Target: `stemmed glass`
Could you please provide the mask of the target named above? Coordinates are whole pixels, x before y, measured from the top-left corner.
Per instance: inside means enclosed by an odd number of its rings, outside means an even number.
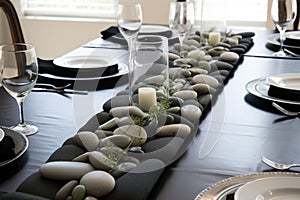
[[[24,123],[23,107],[23,103],[25,98],[29,94],[36,83],[38,74],[38,68],[37,59],[34,46],[27,44],[16,43],[16,44],[1,45],[0,50],[0,69],[2,69],[1,77],[3,86],[10,95],[15,98],[18,104],[19,108],[19,124],[12,128],[14,130],[23,134],[27,136],[34,134],[39,130],[36,126]]]
[[[181,52],[182,50],[183,43],[187,35],[188,35],[192,28],[194,23],[194,6],[193,2],[172,2],[170,3],[169,14],[169,25],[171,29],[172,30],[177,33],[181,47]]]
[[[278,30],[280,35],[280,47],[279,51],[274,53],[273,55],[276,56],[286,56],[286,54],[283,49],[284,35],[287,29],[294,21],[296,16],[297,10],[297,4],[296,0],[273,0],[272,3],[271,9],[271,13],[272,19]]]
[[[142,9],[140,4],[134,4],[129,3],[125,4],[119,4],[118,7],[118,14],[117,16],[118,28],[120,32],[127,41],[128,45],[129,55],[129,96],[131,99],[132,95],[132,89],[134,77],[133,76],[134,64],[133,62],[136,39],[139,31],[142,25],[143,18],[142,15]]]

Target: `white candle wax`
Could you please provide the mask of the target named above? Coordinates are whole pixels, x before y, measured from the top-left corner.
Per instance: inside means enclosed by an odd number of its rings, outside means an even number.
[[[151,107],[157,104],[156,97],[156,91],[154,88],[144,87],[143,87],[138,89],[138,98],[139,106],[143,111],[148,112]]]
[[[210,32],[209,35],[209,39],[208,37],[209,44],[213,46],[217,44],[217,43],[221,41],[221,36],[220,32]]]

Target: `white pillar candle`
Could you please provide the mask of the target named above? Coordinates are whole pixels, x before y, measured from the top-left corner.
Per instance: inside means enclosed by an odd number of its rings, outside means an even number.
[[[157,104],[156,95],[156,90],[153,88],[146,87],[142,87],[138,89],[138,98],[139,106],[143,111],[148,112],[151,107]]]
[[[208,37],[209,44],[213,46],[217,44],[217,43],[221,41],[221,36],[220,32],[210,32],[209,35],[209,39]]]

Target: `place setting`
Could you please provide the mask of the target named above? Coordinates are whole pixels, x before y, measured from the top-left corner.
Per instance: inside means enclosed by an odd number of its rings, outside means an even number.
[[[297,5],[296,0],[291,0],[287,1],[288,3],[283,4],[279,1],[272,1],[271,12],[272,19],[279,33],[272,34],[268,36],[267,40],[266,47],[274,51],[276,51],[271,56],[280,57],[285,57],[300,58],[300,50],[299,46],[300,42],[300,31],[287,31],[288,27],[294,22],[296,17]]]

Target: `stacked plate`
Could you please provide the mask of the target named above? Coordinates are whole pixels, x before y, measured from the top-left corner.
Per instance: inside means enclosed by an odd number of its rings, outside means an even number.
[[[286,40],[284,42],[284,48],[287,48],[293,51],[294,52],[299,54],[300,52],[300,31],[293,31],[289,32],[286,32],[285,36]],[[269,35],[268,38],[267,42],[270,44],[275,46],[278,47],[280,46],[279,38],[279,34],[271,34],[273,35]]]
[[[277,102],[293,104],[298,105],[300,105],[300,73],[288,73],[284,74],[279,74],[266,77],[264,77],[253,80],[246,84],[246,88],[249,93],[261,98]]]

